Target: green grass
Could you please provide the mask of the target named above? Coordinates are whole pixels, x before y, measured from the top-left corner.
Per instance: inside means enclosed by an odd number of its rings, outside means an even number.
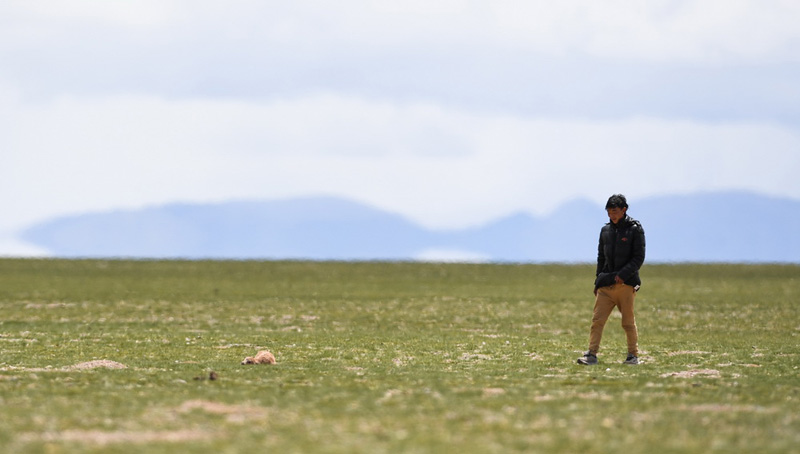
[[[0,259],[0,451],[18,453],[166,453],[181,452],[460,453],[646,453],[800,452],[800,318],[800,267],[787,265],[646,265],[641,272],[645,284],[636,301],[643,365],[624,367],[625,339],[616,313],[606,326],[600,367],[580,367],[574,361],[586,347],[592,304],[592,265],[494,265],[379,263],[29,260]],[[264,347],[279,359],[276,366],[240,366],[241,359]],[[124,363],[125,369],[71,367],[94,359]],[[214,370],[218,380],[199,380]]]

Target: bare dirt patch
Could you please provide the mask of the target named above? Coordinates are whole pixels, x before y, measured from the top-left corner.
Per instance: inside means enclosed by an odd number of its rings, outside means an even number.
[[[776,408],[759,406],[755,405],[741,405],[719,404],[699,404],[701,405],[686,406],[682,406],[680,410],[686,410],[694,412],[728,413],[740,412],[749,413],[774,413],[779,410]]]
[[[25,309],[46,309],[65,308],[69,308],[77,305],[74,303],[55,302],[51,303],[38,303],[30,302],[25,305]]]
[[[69,430],[61,432],[50,432],[39,434],[23,434],[20,438],[27,442],[41,441],[48,442],[76,442],[103,446],[122,443],[131,444],[141,444],[155,442],[168,442],[177,443],[189,441],[202,441],[211,439],[213,435],[207,431],[193,430],[165,431],[116,431],[108,432],[98,431]]]
[[[256,346],[253,344],[247,344],[233,343],[229,343],[229,344],[217,346],[214,348],[221,349],[239,348],[244,347],[251,348]]]
[[[8,371],[39,372],[67,372],[98,369],[100,368],[113,369],[127,369],[127,366],[121,363],[109,360],[94,360],[75,364],[75,365],[56,368],[52,366],[40,367],[29,367],[7,366],[0,369],[0,371]]]
[[[128,367],[121,363],[109,360],[94,360],[92,361],[79,363],[68,367],[64,369],[71,370],[82,370],[102,368],[115,369],[125,369]]]
[[[694,369],[690,370],[677,372],[666,373],[661,375],[662,378],[670,377],[683,378],[691,378],[699,376],[702,376],[710,378],[718,378],[721,376],[719,370],[709,369]]]
[[[665,355],[669,357],[683,355],[700,355],[709,354],[709,352],[701,351],[691,351],[686,350],[682,351],[668,352]]]
[[[392,363],[397,367],[403,367],[414,360],[414,357],[410,356],[405,356],[407,357],[400,357],[394,358],[392,359]]]
[[[482,393],[483,397],[491,397],[498,396],[502,395],[506,393],[506,390],[502,388],[483,388]]]
[[[254,419],[261,419],[266,418],[267,414],[266,410],[262,408],[244,405],[234,405],[208,401],[202,400],[191,400],[183,403],[177,408],[177,412],[183,414],[199,410],[211,414],[224,416],[228,422],[237,423],[245,423]]]
[[[479,360],[492,360],[492,357],[490,355],[482,354],[477,354],[463,353],[460,358],[462,361]]]

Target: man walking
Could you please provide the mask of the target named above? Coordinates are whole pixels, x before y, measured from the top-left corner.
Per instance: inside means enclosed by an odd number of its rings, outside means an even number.
[[[638,364],[638,333],[634,313],[634,300],[641,283],[638,271],[645,259],[645,235],[644,230],[639,222],[627,215],[628,204],[624,195],[616,193],[607,200],[606,209],[610,222],[603,226],[600,232],[594,293],[596,297],[590,332],[589,349],[577,362],[582,365],[594,365],[598,363],[597,354],[599,350],[604,326],[614,308],[618,308],[622,315],[622,326],[626,334],[628,354],[623,363],[633,365]]]

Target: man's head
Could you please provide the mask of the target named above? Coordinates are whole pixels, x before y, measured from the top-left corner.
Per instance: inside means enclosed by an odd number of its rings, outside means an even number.
[[[606,209],[610,220],[613,224],[617,224],[619,221],[625,217],[628,206],[627,201],[624,195],[620,194],[613,194],[608,200],[606,205]]]

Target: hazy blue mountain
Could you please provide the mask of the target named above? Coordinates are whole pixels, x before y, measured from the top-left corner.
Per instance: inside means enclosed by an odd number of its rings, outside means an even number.
[[[139,210],[90,214],[61,218],[33,227],[25,232],[24,239],[48,249],[58,256],[224,258],[278,258],[357,259],[411,257],[412,251],[425,247],[429,234],[401,217],[349,201],[332,198],[310,198],[279,201],[253,202],[236,202],[202,205],[175,204]]]
[[[645,224],[648,243],[648,254],[654,259],[665,261],[689,261],[758,262],[800,262],[800,201],[767,197],[744,193],[711,193],[652,198],[644,200],[636,209],[636,214]]]
[[[449,251],[493,261],[530,262],[593,262],[596,258],[597,239],[601,227],[607,220],[602,206],[581,199],[568,203],[544,218],[517,213],[479,227],[449,231],[431,231],[414,224],[401,216],[347,200],[332,198],[303,198],[278,201],[253,201],[198,205],[174,204],[138,210],[88,214],[59,218],[34,226],[23,232],[23,239],[62,257],[210,258],[265,259],[404,260],[431,256],[430,251]],[[710,193],[659,197],[632,201],[629,213],[643,223],[647,236],[647,261],[652,262],[695,261],[746,262],[800,262],[800,201],[774,198],[745,193]]]

